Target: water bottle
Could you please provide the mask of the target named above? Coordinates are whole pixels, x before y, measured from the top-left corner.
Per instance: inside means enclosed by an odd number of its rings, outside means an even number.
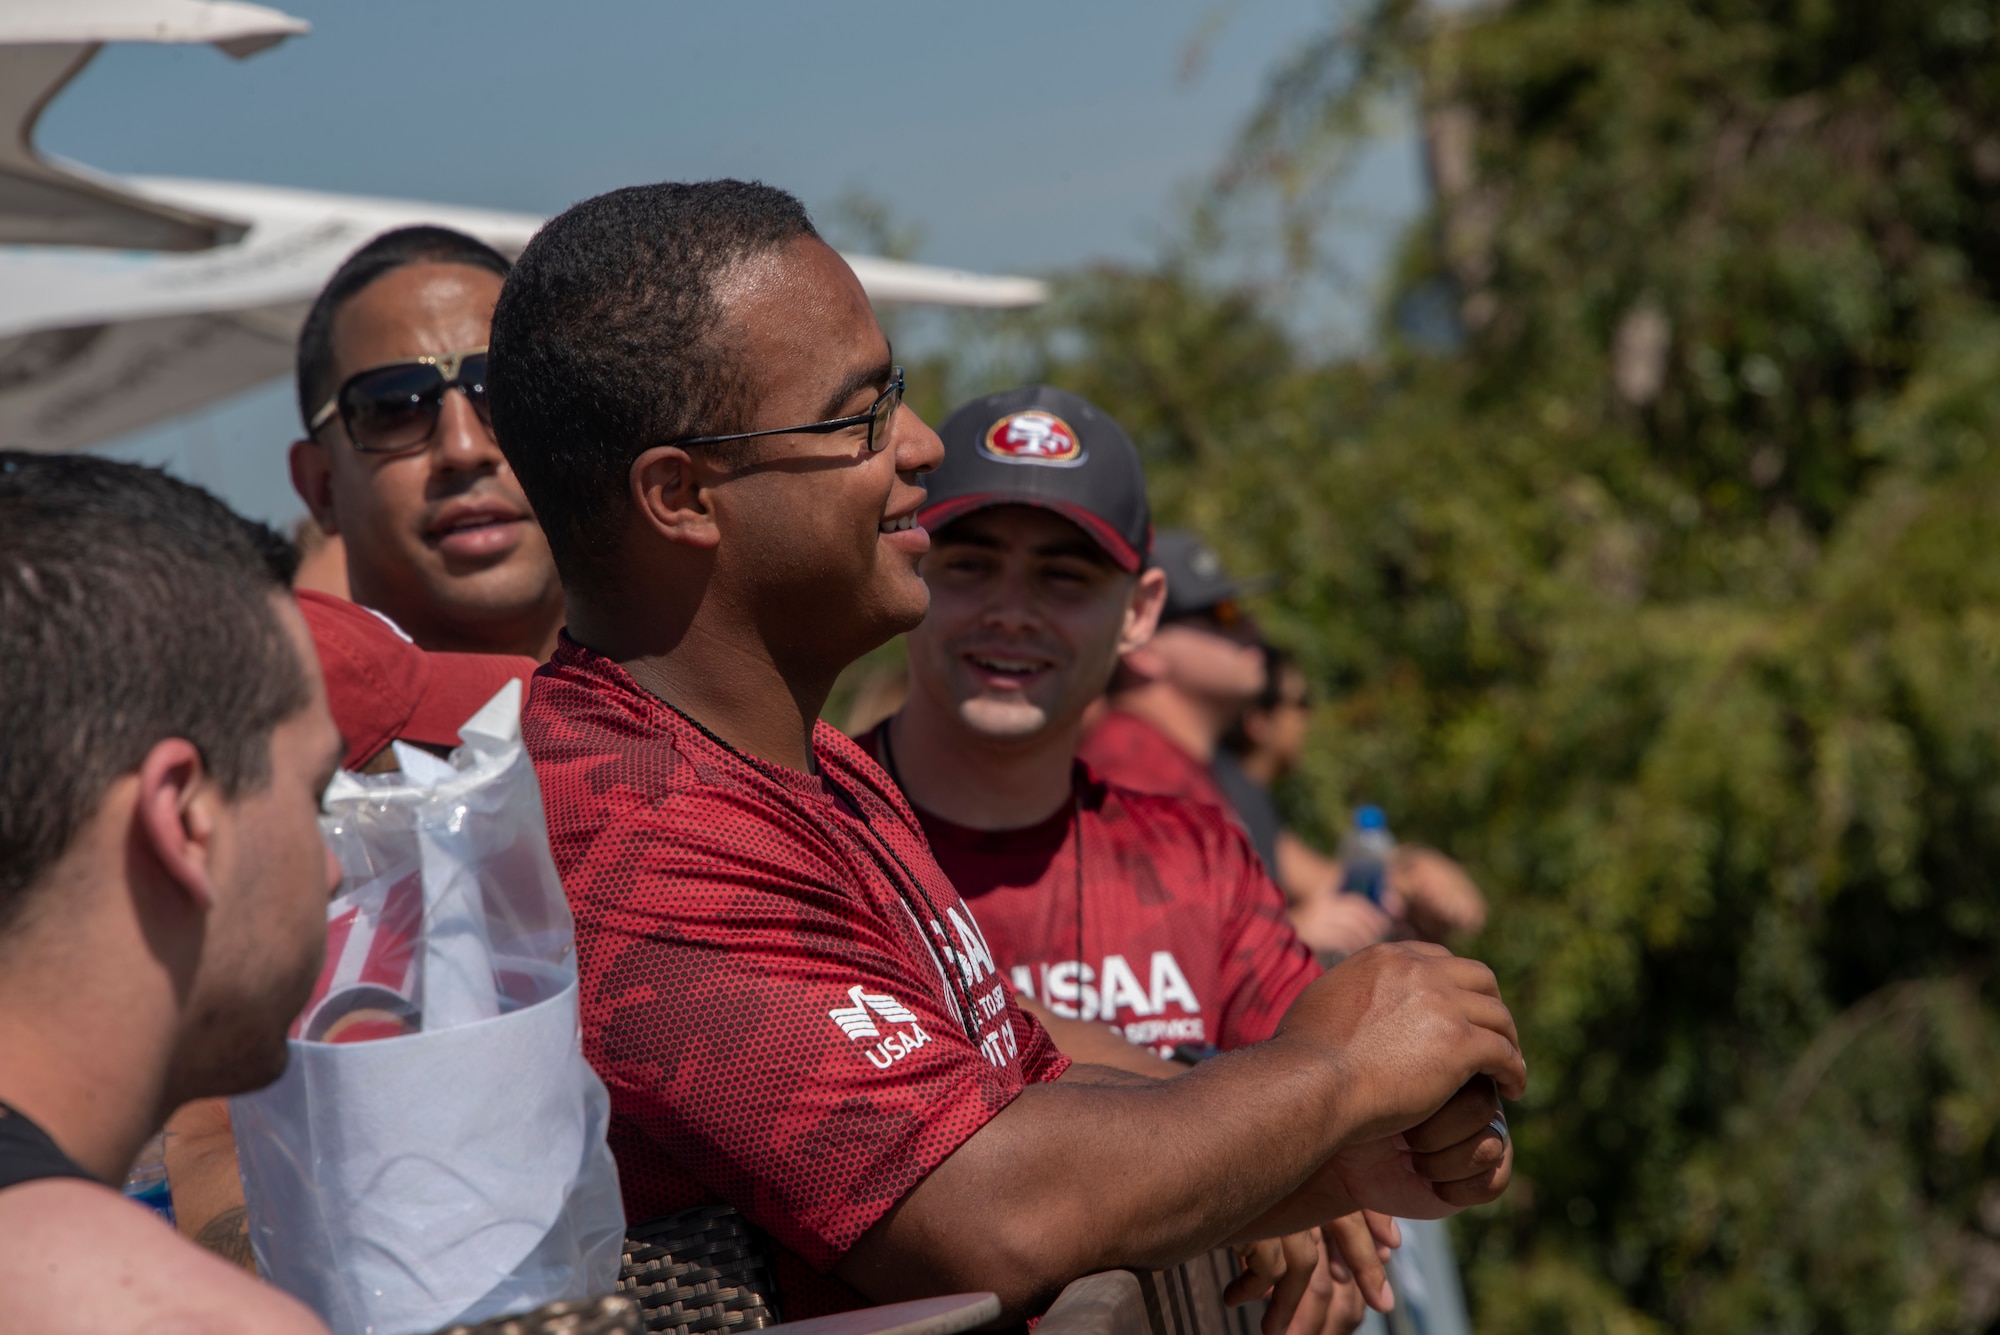
[[[123,1187],[123,1194],[128,1198],[154,1211],[172,1225],[175,1219],[164,1155],[165,1131],[152,1138],[142,1149]]]
[[[1352,822],[1339,845],[1339,859],[1343,871],[1342,888],[1344,892],[1360,894],[1379,906],[1387,892],[1390,860],[1397,845],[1388,827],[1385,812],[1378,806],[1365,804],[1355,807]]]

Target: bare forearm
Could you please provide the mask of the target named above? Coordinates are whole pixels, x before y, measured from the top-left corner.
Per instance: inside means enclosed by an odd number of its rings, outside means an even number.
[[[1131,1043],[1110,1026],[1058,1016],[1028,998],[1019,998],[1020,1004],[1037,1017],[1061,1052],[1075,1062],[1116,1069],[1152,1079],[1170,1079],[1186,1071],[1186,1067],[1157,1056],[1150,1050]]]
[[[1012,1312],[1033,1311],[1071,1278],[1100,1269],[1171,1265],[1259,1225],[1339,1147],[1348,1128],[1338,1112],[1340,1078],[1330,1062],[1303,1045],[1272,1043],[1217,1059],[1173,1081],[1109,1085],[1062,1082],[1028,1088],[850,1251],[839,1274],[880,1302],[961,1289],[992,1289]],[[1310,1225],[1341,1211],[1338,1202],[1300,1203],[1293,1212]],[[980,1218],[983,1243],[968,1247],[964,1221]]]

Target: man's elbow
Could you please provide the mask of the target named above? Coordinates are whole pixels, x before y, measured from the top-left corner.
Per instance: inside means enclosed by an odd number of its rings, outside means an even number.
[[[948,1231],[933,1233],[910,1246],[911,1238],[863,1239],[837,1269],[841,1278],[878,1304],[954,1293],[988,1291],[998,1295],[1006,1324],[1043,1312],[1069,1282],[1100,1267],[1087,1248],[1075,1246],[1066,1239],[1067,1230],[1027,1213],[988,1211]]]

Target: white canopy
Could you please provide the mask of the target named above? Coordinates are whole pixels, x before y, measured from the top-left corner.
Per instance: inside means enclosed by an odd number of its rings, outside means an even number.
[[[137,196],[114,178],[41,155],[33,145],[33,129],[44,107],[88,64],[105,41],[211,43],[234,57],[245,57],[310,29],[304,21],[258,5],[210,0],[6,0],[0,7],[0,242],[114,246],[130,248],[192,250],[238,240],[244,233],[243,221]]]
[[[123,178],[119,183],[150,203],[243,220],[249,225],[241,241],[202,252],[173,254],[40,246],[0,247],[0,446],[50,451],[84,448],[192,410],[292,372],[295,338],[311,301],[345,256],[382,230],[425,221],[478,236],[508,255],[517,255],[543,220],[532,215],[240,184],[156,178]],[[988,276],[855,255],[848,260],[875,302],[1000,307],[1034,305],[1046,298],[1045,285],[1033,279]]]

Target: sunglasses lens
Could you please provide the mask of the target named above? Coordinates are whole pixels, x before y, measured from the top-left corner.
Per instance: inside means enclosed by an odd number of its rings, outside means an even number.
[[[869,449],[873,452],[878,452],[886,445],[892,421],[903,400],[903,375],[900,367],[895,370],[892,386],[878,401],[872,414],[869,426]]]
[[[464,392],[481,421],[490,429],[491,423],[489,402],[486,390],[488,357],[485,353],[465,357],[460,366],[457,384]]]
[[[422,365],[388,366],[356,376],[342,389],[339,410],[355,448],[365,452],[391,453],[414,449],[429,439],[438,421],[443,378],[435,367]]]

